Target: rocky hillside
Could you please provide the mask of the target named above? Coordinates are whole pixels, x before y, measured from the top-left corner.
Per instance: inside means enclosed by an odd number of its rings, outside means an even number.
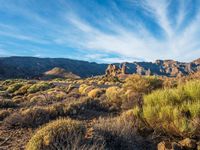
[[[83,77],[87,77],[105,74],[106,69],[106,74],[114,75],[121,74],[131,74],[135,73],[143,75],[155,75],[172,76],[170,77],[177,76],[187,75],[200,70],[200,59],[195,60],[189,63],[185,63],[172,60],[158,60],[154,62],[143,62],[123,63],[121,64],[117,63],[110,65],[106,64],[102,64],[92,63],[85,61],[74,60],[63,58],[46,58],[24,57],[2,57],[0,60],[0,79],[17,78],[37,78],[43,76],[43,73],[48,71],[56,67],[61,68],[78,76]]]
[[[113,64],[109,65],[106,70],[106,74],[114,76],[122,74],[132,74],[134,73],[142,75],[155,75],[172,77],[188,75],[192,73],[196,72],[200,70],[200,59],[198,59],[194,61],[189,63],[180,62],[172,60],[156,60],[154,63],[150,62],[139,62],[129,63]]]

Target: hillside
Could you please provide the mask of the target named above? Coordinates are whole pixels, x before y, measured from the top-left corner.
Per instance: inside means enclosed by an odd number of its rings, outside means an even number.
[[[105,74],[105,71],[108,65],[109,64],[99,64],[92,62],[74,60],[63,58],[46,58],[26,57],[2,57],[0,60],[0,79],[17,78],[37,78],[42,76],[44,72],[46,72],[56,67],[65,69],[65,70],[83,78],[88,77]],[[134,73],[142,75],[158,75],[172,77],[188,75],[189,74],[200,70],[200,63],[199,58],[189,63],[181,62],[170,60],[157,60],[154,62],[141,62],[125,63],[119,64],[121,63],[114,63],[115,67],[110,69],[116,73],[120,73],[122,68],[120,66],[126,65],[125,74],[132,74]]]
[[[61,68],[56,67],[54,68],[53,69],[46,72],[44,74],[43,78],[46,79],[44,78],[49,79],[57,78],[72,79],[80,79],[80,77],[76,75],[71,72],[67,72],[66,70]]]
[[[107,66],[108,65],[102,64],[92,63],[85,61],[81,61],[68,59],[62,58],[46,58],[26,57],[4,57],[0,58],[0,78],[6,79],[4,78],[34,78],[42,76],[43,73],[52,69],[56,67],[62,68],[77,75],[81,77],[86,77],[93,76],[101,74],[103,74]]]

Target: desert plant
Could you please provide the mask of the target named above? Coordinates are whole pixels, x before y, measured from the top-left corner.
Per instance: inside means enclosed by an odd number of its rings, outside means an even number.
[[[141,150],[145,149],[143,143],[141,143],[138,139],[142,138],[137,134],[138,126],[140,125],[137,120],[137,119],[132,111],[133,110],[130,110],[123,113],[119,116],[111,118],[99,118],[99,119],[94,125],[94,131],[96,135],[100,136],[104,139],[106,148],[109,149],[134,149]]]
[[[15,92],[14,94],[17,95],[22,95],[26,94],[28,89],[33,85],[31,84],[26,84],[21,87],[16,91]]]
[[[116,86],[112,86],[114,87],[109,87],[106,91],[106,96],[109,102],[115,105],[120,106],[121,106],[122,102],[122,92],[121,94],[122,90],[122,89]]]
[[[198,120],[200,119],[200,100],[199,102],[200,96],[200,81],[190,81],[182,85],[180,85],[176,88],[170,89],[157,90],[146,96],[144,98],[143,115],[147,122],[156,130],[163,130],[168,133],[177,135],[182,136],[196,136],[200,133],[199,132],[200,125]]]
[[[95,98],[100,96],[104,91],[103,89],[97,88],[92,90],[88,93],[89,98],[90,97],[91,98]]]
[[[86,130],[85,126],[80,122],[69,119],[58,119],[60,120],[53,121],[44,126],[38,130],[35,134],[30,140],[26,146],[26,150],[33,150],[60,149],[73,149],[77,148],[82,144]]]
[[[12,113],[12,110],[10,109],[3,109],[1,110],[0,111],[0,121],[1,121]]]
[[[133,76],[129,76],[125,81],[125,85],[124,83],[123,88],[126,90],[131,90],[132,92],[144,94],[142,93],[148,93],[153,90],[157,88],[163,87],[162,86],[162,80],[161,80],[154,76],[144,77],[143,77],[139,75],[131,75]]]
[[[43,91],[49,89],[49,88],[53,88],[55,86],[51,83],[45,82],[40,82],[42,83],[37,83],[31,86],[27,91],[30,93],[35,93],[39,91]]]
[[[17,83],[10,85],[7,89],[7,90],[9,93],[13,93],[19,89],[19,88],[23,86],[23,83]]]
[[[12,108],[17,107],[17,104],[12,101],[13,100],[5,99],[0,99],[0,108]]]

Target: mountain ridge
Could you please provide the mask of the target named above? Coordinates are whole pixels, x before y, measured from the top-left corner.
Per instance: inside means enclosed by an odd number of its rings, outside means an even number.
[[[45,58],[31,57],[15,56],[10,57],[0,57],[0,79],[19,78],[35,78],[40,77],[44,73],[56,67],[62,68],[69,72],[70,72],[83,78],[88,77],[99,75],[104,75],[107,68],[110,64],[98,64],[98,63],[79,60],[75,60],[66,58]],[[135,62],[129,63],[131,62],[121,63],[113,63],[113,65],[117,66],[118,72],[120,72],[121,66],[126,65],[126,73],[131,74],[135,73],[143,75],[155,75],[168,76],[172,77],[180,75],[186,75],[200,70],[200,58],[199,58],[191,62],[181,62],[173,60],[157,60],[154,62]]]

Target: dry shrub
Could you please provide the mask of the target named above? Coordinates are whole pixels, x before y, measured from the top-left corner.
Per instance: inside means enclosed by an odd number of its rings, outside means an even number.
[[[79,87],[79,92],[82,94],[87,94],[92,90],[96,88],[93,86],[91,86],[84,84]]]
[[[14,95],[22,95],[26,94],[28,89],[33,85],[31,84],[27,84],[25,85],[24,85],[18,89],[18,90],[14,92]]]
[[[24,97],[22,96],[14,96],[12,99],[13,102],[17,104],[22,103],[20,102],[24,102]]]
[[[38,127],[38,126],[50,121],[50,120],[63,116],[67,116],[76,117],[79,115],[84,115],[84,112],[87,111],[97,111],[107,111],[107,108],[103,105],[101,104],[99,100],[95,100],[87,98],[83,98],[78,101],[67,103],[68,104],[62,103],[56,104],[51,106],[43,107],[35,107],[17,112],[17,113],[12,114],[6,118],[4,119],[3,126],[7,128],[18,128],[31,127],[33,128]]]
[[[4,110],[0,110],[0,121],[1,121],[12,113],[12,110],[10,109],[2,109]]]
[[[94,130],[96,135],[102,136],[105,141],[105,145],[107,149],[125,149],[130,150],[134,149],[141,150],[145,149],[146,143],[144,143],[144,140],[142,141],[140,136],[137,131],[138,130],[138,126],[141,125],[138,119],[135,117],[133,112],[131,111],[127,111],[123,113],[120,116],[112,118],[108,118],[104,119],[105,118],[100,118],[94,126]]]
[[[47,101],[47,97],[45,95],[41,94],[36,94],[38,95],[33,96],[30,100],[31,103],[42,102],[43,102]]]
[[[111,87],[109,87],[106,91],[106,95],[108,100],[114,103],[121,103],[121,96],[120,98],[121,94],[121,89],[119,87],[115,86]]]
[[[0,99],[0,108],[14,108],[18,106],[18,105],[11,100],[7,99]]]
[[[39,108],[35,107],[37,108],[33,108],[29,109],[19,112],[11,114],[11,115],[4,119],[3,126],[6,128],[27,127],[36,127],[42,124],[47,122],[55,117],[51,111],[50,109]]]
[[[91,98],[96,98],[102,96],[100,95],[104,93],[104,90],[99,88],[97,88],[92,90],[88,93],[88,96]]]
[[[84,140],[84,137],[86,130],[85,126],[80,122],[69,119],[58,119],[60,120],[53,121],[44,126],[38,130],[37,131],[30,140],[26,146],[26,150],[44,150],[63,149],[78,149],[82,144]]]

